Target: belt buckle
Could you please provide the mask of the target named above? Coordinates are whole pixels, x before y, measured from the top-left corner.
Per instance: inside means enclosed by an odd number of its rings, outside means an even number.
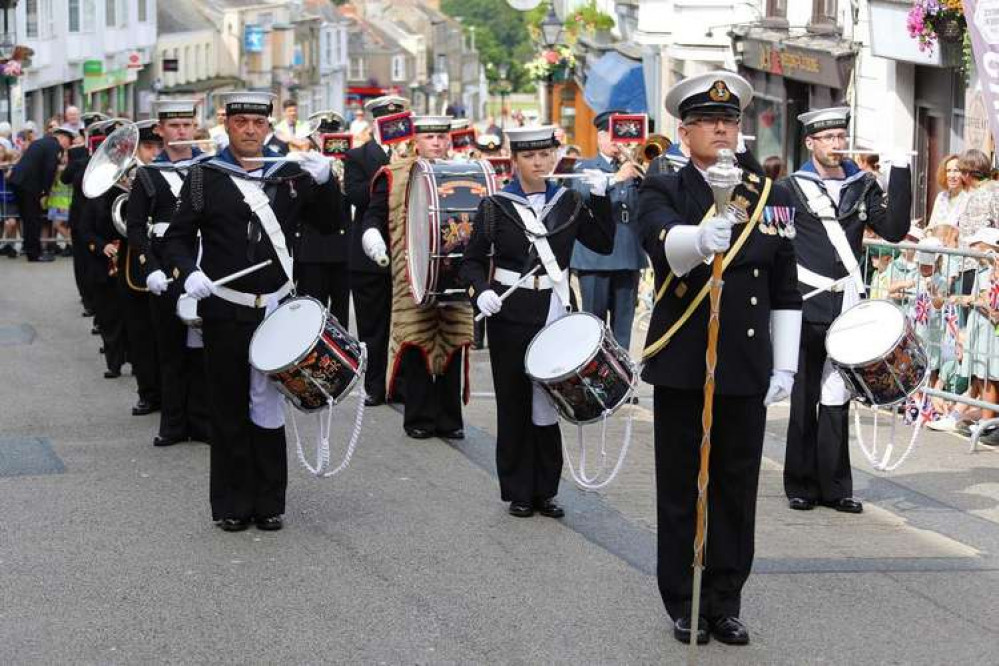
[[[540,290],[540,276],[536,274],[533,277],[533,289],[537,291],[538,290]]]
[[[258,309],[262,307],[262,301],[263,295],[259,294],[255,295],[254,308]]]

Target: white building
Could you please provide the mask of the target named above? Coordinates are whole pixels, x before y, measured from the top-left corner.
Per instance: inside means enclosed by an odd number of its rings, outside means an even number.
[[[150,64],[156,40],[157,25],[156,18],[157,0],[36,0],[19,2],[16,11],[16,33],[18,42],[31,48],[33,53],[23,75],[11,89],[11,116],[16,127],[28,119],[41,123],[73,103],[83,108],[119,114],[135,115],[137,96],[136,83],[140,71]]]

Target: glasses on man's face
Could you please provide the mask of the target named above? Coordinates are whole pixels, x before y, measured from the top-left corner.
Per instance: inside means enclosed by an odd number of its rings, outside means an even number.
[[[739,119],[735,117],[725,116],[703,116],[689,119],[683,122],[686,125],[695,126],[707,129],[714,129],[720,125],[726,130],[731,130],[739,127]]]
[[[845,143],[849,137],[844,133],[839,133],[835,134],[831,134],[817,135],[813,136],[813,139],[826,144],[842,142]]]

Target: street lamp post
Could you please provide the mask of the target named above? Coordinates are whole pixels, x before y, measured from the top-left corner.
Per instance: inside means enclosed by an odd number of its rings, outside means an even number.
[[[505,63],[498,65],[498,71],[499,79],[497,85],[501,103],[500,110],[500,127],[505,130],[506,109],[505,102],[506,97],[510,90],[510,83],[507,78],[509,71],[509,65]]]
[[[543,46],[549,49],[554,49],[559,43],[563,27],[562,21],[558,17],[554,9],[553,0],[549,4],[549,9],[547,14],[540,25],[541,37],[543,41]],[[546,78],[547,96],[548,100],[546,117],[548,125],[554,123],[554,105],[555,101],[554,88],[554,76],[550,72]]]

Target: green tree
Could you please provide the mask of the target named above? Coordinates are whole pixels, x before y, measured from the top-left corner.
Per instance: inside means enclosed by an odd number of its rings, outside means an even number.
[[[499,79],[499,65],[508,66],[508,78],[514,91],[525,92],[533,87],[522,66],[534,56],[535,46],[531,41],[525,14],[514,9],[502,0],[442,0],[441,10],[452,17],[460,18],[465,27],[476,27],[476,45],[482,62],[486,67],[487,78],[493,83]]]

